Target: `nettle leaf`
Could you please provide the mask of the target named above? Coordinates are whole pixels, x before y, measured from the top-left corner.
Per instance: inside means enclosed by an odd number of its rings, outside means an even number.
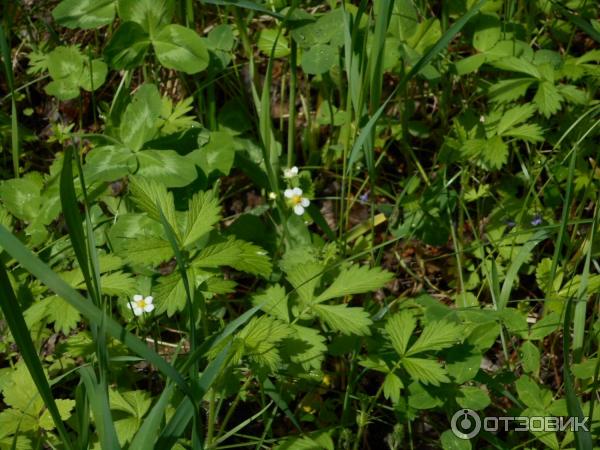
[[[349,307],[345,304],[337,305],[313,304],[310,309],[333,330],[347,335],[354,334],[363,336],[370,335],[370,326],[372,322],[368,313],[361,307]]]
[[[141,177],[161,183],[170,188],[183,187],[189,184],[197,178],[197,172],[194,166],[186,156],[183,156],[172,150],[144,150],[135,154],[139,165],[136,174]]]
[[[141,149],[144,143],[152,139],[157,134],[157,121],[161,113],[162,107],[162,100],[159,92],[157,88],[154,84],[144,84],[135,93],[132,101],[125,110],[120,119],[119,137],[123,143],[135,152]]]
[[[429,384],[434,386],[438,386],[442,383],[447,383],[450,381],[445,370],[437,361],[429,359],[409,357],[402,358],[402,365],[411,377],[416,380],[425,384]]]
[[[544,81],[539,84],[538,89],[533,100],[539,111],[543,115],[548,118],[560,109],[563,98],[555,85],[552,82]]]
[[[287,299],[285,288],[278,284],[276,284],[267,288],[263,293],[255,294],[252,298],[252,303],[255,307],[260,305],[261,310],[268,314],[288,323],[290,322]]]
[[[104,56],[110,66],[116,69],[132,69],[140,65],[143,61],[151,43],[149,34],[138,24],[134,22],[124,22],[112,36],[104,51]]]
[[[209,60],[209,56],[208,51],[201,37],[193,30],[177,24],[172,24],[164,27],[151,38],[157,58],[164,67],[181,71],[190,74],[197,73],[204,70],[208,66]]]
[[[131,21],[140,25],[145,31],[152,32],[161,26],[171,22],[174,12],[174,0],[118,0],[118,12],[120,17],[124,22]]]
[[[271,263],[266,251],[260,247],[248,242],[238,240],[233,237],[229,237],[226,241],[221,242],[207,246],[195,257],[192,263],[194,267],[203,268],[214,268],[222,266],[228,266],[237,270],[267,277],[271,273],[272,269]]]
[[[391,343],[400,356],[403,356],[406,352],[410,338],[412,337],[416,326],[416,319],[410,311],[400,311],[400,312],[390,317],[386,323],[385,328]]]
[[[291,327],[287,324],[269,316],[264,315],[260,317],[253,317],[243,330],[237,334],[236,339],[239,342],[243,342],[243,354],[253,362],[261,366],[265,366],[274,372],[281,364],[281,359],[278,348],[280,341],[292,335],[293,331]]]
[[[316,298],[315,302],[322,302],[331,299],[345,296],[370,292],[380,289],[387,283],[393,279],[394,275],[379,268],[370,268],[366,266],[353,265],[349,268],[343,269],[331,285]]]
[[[115,0],[63,0],[56,6],[52,12],[53,18],[61,25],[69,28],[94,29],[112,23],[115,16]]]
[[[184,247],[191,247],[199,239],[212,230],[214,226],[220,219],[220,214],[221,210],[218,199],[213,191],[197,192],[189,202],[188,209],[186,216],[186,226],[183,235],[183,243]]]

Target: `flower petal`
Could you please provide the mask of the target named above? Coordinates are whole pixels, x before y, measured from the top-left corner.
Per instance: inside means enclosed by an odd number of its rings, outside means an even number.
[[[151,296],[147,296],[144,301],[145,301],[146,304],[152,304],[153,302],[153,297]]]
[[[296,166],[294,166],[289,169],[291,174],[294,176],[298,174],[298,167]]]
[[[133,300],[134,302],[138,302],[142,300],[143,298],[143,296],[139,294],[137,294],[133,296]]]
[[[292,189],[286,189],[284,192],[284,196],[287,198],[292,198],[294,195],[294,193]]]
[[[300,204],[305,208],[309,206],[310,204],[310,200],[306,198],[302,198]]]
[[[155,306],[154,305],[150,303],[151,304],[146,304],[144,308],[143,307],[144,312],[149,313],[154,310]]]
[[[295,187],[294,189],[293,187],[292,194],[294,196],[301,196],[303,192],[301,188],[297,187]]]
[[[294,206],[294,213],[298,215],[303,215],[304,213],[304,207],[302,205],[298,204],[299,205]]]
[[[136,306],[134,306],[133,311],[136,316],[141,316],[143,313],[143,309],[140,308]]]

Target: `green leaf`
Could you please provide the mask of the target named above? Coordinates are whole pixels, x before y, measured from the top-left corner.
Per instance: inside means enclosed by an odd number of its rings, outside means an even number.
[[[389,372],[385,377],[383,387],[383,392],[386,399],[391,399],[394,404],[398,404],[400,397],[401,390],[405,387],[404,386],[400,378],[392,372]]]
[[[501,119],[497,127],[497,133],[500,135],[514,127],[514,126],[527,120],[532,117],[536,110],[535,106],[531,104],[526,104],[524,105],[520,105],[510,109],[506,110]]]
[[[320,281],[324,268],[319,262],[305,261],[305,262],[292,265],[286,264],[284,268],[287,276],[287,279],[292,285],[303,302],[310,303],[314,301],[314,291]]]
[[[311,310],[334,331],[338,331],[346,335],[355,334],[363,336],[370,335],[370,326],[372,322],[368,313],[361,307],[348,307],[344,304],[340,305],[333,305],[315,304],[311,306]]]
[[[92,92],[100,87],[104,84],[108,72],[108,68],[105,62],[100,59],[95,59],[90,61],[86,58],[84,65],[84,67],[79,80],[79,84],[85,91]]]
[[[75,401],[70,399],[57,399],[56,403],[61,419],[65,421],[70,418],[71,412],[75,406]],[[47,431],[51,431],[55,429],[55,425],[50,414],[49,410],[45,409],[39,419],[39,424],[41,428]]]
[[[470,441],[462,439],[456,436],[452,430],[447,430],[442,433],[440,440],[442,445],[443,450],[471,450],[472,448]]]
[[[260,247],[248,242],[237,240],[233,237],[230,237],[225,241],[210,245],[204,248],[193,261],[192,266],[200,268],[214,268],[222,266],[229,266],[237,270],[267,277],[272,271],[270,260],[266,252]]]
[[[509,153],[508,146],[502,139],[500,136],[494,136],[487,140],[486,150],[482,153],[482,159],[487,169],[498,170],[507,162]]]
[[[48,54],[47,59],[48,71],[53,81],[48,84],[45,88],[46,92],[50,95],[56,96],[60,100],[68,100],[79,96],[80,92],[80,82],[84,67],[84,58],[76,47],[67,47],[61,46],[56,48]]]
[[[143,29],[151,34],[161,26],[171,22],[174,12],[174,0],[119,0],[117,5],[119,15],[122,21],[126,22],[130,21],[139,24]]]
[[[129,187],[132,201],[144,212],[147,213],[149,217],[158,222],[161,222],[160,210],[162,210],[172,228],[177,232],[177,217],[172,193],[167,191],[164,185],[138,177],[131,177]]]
[[[482,52],[484,52],[492,48],[497,43],[501,36],[501,32],[500,21],[497,15],[493,14],[485,14],[481,13],[475,22],[475,30],[473,34],[473,47]]]
[[[533,100],[541,114],[548,118],[560,109],[563,98],[554,84],[548,81],[544,81],[539,84],[538,89]]]
[[[237,337],[243,344],[243,352],[252,361],[260,366],[266,366],[271,370],[275,370],[281,365],[281,360],[278,349],[280,341],[290,336],[292,331],[288,324],[265,315],[260,317],[253,317],[243,330],[238,333]]]
[[[487,392],[482,389],[478,387],[472,386],[464,386],[460,388],[460,392],[456,399],[458,404],[463,408],[471,409],[476,411],[483,410],[490,405],[491,401]]]
[[[197,178],[197,172],[195,167],[187,157],[183,156],[172,150],[146,150],[136,153],[139,167],[135,175],[161,183],[170,188],[183,187],[188,185]]]
[[[186,226],[183,235],[183,246],[188,248],[194,245],[197,240],[213,229],[214,225],[220,220],[220,212],[221,210],[218,199],[213,191],[208,191],[204,192],[197,192],[189,202],[188,210],[186,214]]]
[[[329,71],[338,61],[338,52],[336,47],[326,44],[319,44],[321,45],[316,45],[307,50],[303,51],[302,55],[301,64],[304,71],[309,74],[319,75]]]
[[[282,341],[283,351],[289,355],[290,360],[302,366],[307,371],[316,370],[320,370],[325,357],[325,352],[327,351],[326,340],[318,330],[294,324],[290,326],[293,334],[289,337]]]
[[[416,326],[416,319],[410,311],[405,310],[391,316],[386,323],[385,329],[395,350],[397,351],[400,356],[404,356],[406,352],[410,338],[412,337]]]
[[[256,306],[260,306],[261,310],[268,314],[273,316],[287,323],[290,322],[287,299],[287,295],[284,287],[278,284],[276,284],[266,289],[263,293],[255,294],[252,298],[252,304]]]
[[[181,71],[190,74],[197,73],[207,68],[209,61],[209,56],[208,51],[204,43],[198,34],[193,30],[177,24],[173,24],[163,27],[152,39],[152,41],[157,58],[164,67]]]
[[[193,151],[187,155],[193,162],[199,166],[206,175],[210,174],[214,171],[218,171],[224,175],[228,175],[233,165],[237,147],[234,138],[231,133],[224,131],[212,131],[209,136],[209,140],[206,144],[202,145],[200,149]]]
[[[502,80],[492,85],[488,91],[489,97],[492,102],[501,103],[507,103],[516,100],[525,95],[527,90],[536,80],[532,78],[518,78],[516,79]]]
[[[447,383],[450,381],[447,376],[444,368],[440,366],[437,361],[423,358],[406,357],[402,359],[402,365],[412,378],[425,384],[429,384],[434,386],[438,386],[442,383]]]
[[[523,369],[528,373],[534,373],[536,376],[540,368],[540,351],[531,341],[527,341],[522,344],[520,351],[521,353],[522,363]]]
[[[43,184],[41,177],[31,174],[31,173],[23,177],[2,181],[0,185],[0,198],[5,206],[15,217],[28,222],[32,222],[38,215],[41,207],[41,191]]]
[[[514,57],[513,55],[508,57],[502,58],[488,63],[495,67],[506,71],[523,73],[535,78],[539,79],[541,78],[541,74],[538,69],[534,65],[523,58]]]
[[[104,56],[110,66],[116,69],[132,69],[140,65],[143,61],[147,52],[151,42],[149,36],[140,25],[134,22],[124,22],[112,36],[104,50]]]
[[[534,124],[524,124],[510,129],[501,134],[506,137],[512,137],[526,141],[533,142],[542,142],[545,140],[541,126],[536,123]]]
[[[52,12],[52,16],[59,24],[68,28],[75,28],[90,29],[97,28],[112,23],[115,15],[115,0],[63,0],[56,6]]]
[[[186,290],[181,276],[177,271],[166,276],[160,277],[157,285],[154,291],[155,293],[156,314],[160,314],[166,312],[169,317],[184,309],[186,305]],[[190,269],[187,271],[189,280],[195,280],[194,271]]]
[[[342,270],[341,272],[329,287],[316,298],[315,302],[322,302],[331,299],[351,295],[363,293],[372,292],[381,288],[387,283],[393,279],[393,274],[378,268],[370,268],[366,266],[353,265],[349,268]]]
[[[135,171],[137,164],[132,152],[126,147],[109,145],[95,148],[90,151],[86,157],[86,162],[84,166],[84,172],[85,178],[87,183],[102,182],[111,182],[122,178]]]
[[[288,40],[283,34],[274,29],[264,28],[266,29],[261,30],[259,36],[257,44],[258,49],[267,56],[270,56],[274,45],[277,37],[277,43],[273,55],[276,58],[281,58],[289,55],[290,52]]]
[[[134,265],[155,266],[165,261],[171,260],[174,256],[170,243],[162,238],[151,236],[124,240],[122,254],[127,262]]]
[[[162,102],[161,97],[157,88],[154,84],[143,84],[136,92],[131,103],[126,108],[120,119],[119,136],[123,143],[135,152],[141,149],[144,143],[152,139],[157,134],[157,121],[160,115],[162,108]]]
[[[443,321],[437,321],[429,324],[425,327],[416,342],[411,346],[406,355],[413,355],[428,351],[438,351],[456,344],[460,342],[464,336],[464,325],[459,323],[454,323]]]

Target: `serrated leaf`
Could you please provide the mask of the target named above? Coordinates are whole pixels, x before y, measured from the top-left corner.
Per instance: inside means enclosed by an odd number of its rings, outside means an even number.
[[[65,421],[71,416],[71,412],[75,406],[75,401],[70,399],[56,399],[55,402],[62,420]],[[39,424],[41,428],[47,431],[51,431],[55,429],[55,425],[49,412],[46,408],[41,415],[39,419]]]
[[[402,365],[413,379],[425,384],[429,384],[434,386],[438,386],[442,383],[447,383],[450,381],[447,376],[446,371],[437,361],[423,358],[406,357],[402,359]]]
[[[345,304],[337,305],[313,304],[310,309],[324,322],[333,330],[347,335],[352,334],[363,335],[370,335],[370,326],[372,322],[368,313],[361,307],[348,307]]]
[[[539,84],[538,89],[533,100],[541,114],[548,118],[560,109],[563,98],[554,84],[548,81],[544,81]]]
[[[265,315],[260,317],[253,317],[243,330],[238,333],[237,338],[243,343],[244,351],[244,355],[248,357],[260,366],[265,366],[272,370],[276,370],[282,362],[277,348],[280,341],[290,336],[293,332],[290,326],[283,322]]]
[[[527,90],[536,80],[532,78],[518,78],[516,79],[502,80],[492,85],[488,90],[490,101],[498,103],[507,103],[516,100],[525,95]]]
[[[118,12],[121,20],[125,22],[130,21],[137,23],[146,31],[152,33],[161,26],[171,22],[174,12],[174,0],[118,0]]]
[[[491,65],[502,70],[523,73],[531,76],[535,78],[540,79],[541,75],[537,67],[528,61],[523,58],[509,56],[490,62]]]
[[[443,321],[437,321],[429,324],[425,327],[417,340],[406,353],[406,355],[413,355],[427,351],[438,351],[456,344],[460,342],[464,336],[464,325],[462,324]]]
[[[147,265],[154,266],[168,260],[172,259],[174,255],[172,248],[169,242],[161,238],[149,236],[145,237],[124,240],[122,255],[127,262],[134,265]]]
[[[535,123],[533,124],[525,124],[506,130],[503,134],[503,136],[508,137],[512,137],[526,141],[531,142],[543,142],[545,139],[543,135],[543,131],[540,125]]]
[[[507,162],[509,153],[508,146],[502,139],[500,136],[495,136],[487,140],[486,150],[482,154],[482,158],[485,164],[488,169],[498,170]]]
[[[530,118],[535,113],[536,109],[534,105],[530,104],[526,104],[524,105],[520,105],[509,109],[505,111],[500,120],[497,127],[497,133],[501,136],[505,131],[509,130],[518,124],[524,122]]]
[[[286,290],[281,285],[277,284],[266,289],[263,293],[255,294],[252,298],[252,303],[255,307],[260,305],[261,310],[268,314],[286,322],[289,323],[289,315]]]
[[[237,240],[230,236],[226,241],[210,245],[204,248],[192,262],[195,267],[204,268],[215,268],[221,266],[229,266],[237,270],[259,275],[266,277],[270,274],[272,269],[269,257],[265,251],[260,247],[248,242]]]
[[[406,353],[409,341],[413,334],[416,327],[416,320],[411,312],[405,310],[391,316],[386,323],[385,329],[395,350],[396,350],[401,357]]]
[[[101,275],[101,286],[103,294],[125,297],[130,297],[136,293],[136,283],[134,278],[129,274],[122,272],[115,272],[108,274]]]
[[[282,351],[286,352],[291,360],[296,363],[301,365],[306,371],[316,370],[320,370],[325,357],[325,352],[327,351],[326,340],[324,336],[322,336],[318,330],[298,325],[291,325],[292,334],[282,341]]]
[[[137,164],[132,152],[127,147],[109,145],[95,148],[86,156],[86,162],[84,166],[84,172],[86,183],[103,182],[109,182],[117,180],[133,172],[136,168]]]
[[[162,27],[159,32],[151,38],[157,58],[163,66],[172,69],[179,70],[188,74],[192,74],[197,73],[203,70],[208,66],[209,58],[208,50],[199,35],[193,30],[177,24],[172,24]]]
[[[173,316],[176,312],[181,311],[186,307],[186,293],[183,281],[179,273],[177,271],[166,276],[160,277],[155,289],[154,290],[154,303],[156,306],[156,313],[159,314],[166,312],[169,317]],[[188,272],[188,280],[194,280],[195,278],[193,270],[189,269]]]
[[[220,220],[220,209],[219,201],[213,191],[197,192],[189,202],[188,210],[186,214],[186,227],[183,236],[183,243],[184,247],[190,247],[199,239],[207,233],[212,230],[213,226]]]
[[[383,391],[385,398],[390,399],[395,404],[399,403],[401,390],[405,387],[404,386],[400,378],[392,372],[391,372],[386,375],[384,380],[383,387]]]
[[[158,222],[161,222],[159,207],[176,234],[178,233],[177,218],[172,193],[167,191],[164,185],[153,181],[149,181],[138,177],[130,177],[130,181],[129,188],[132,201],[137,205],[139,209],[148,214],[149,217]]]
[[[309,303],[313,301],[314,297],[314,291],[321,279],[324,268],[320,263],[316,262],[305,261],[305,262],[293,265],[286,264],[286,271],[287,279],[292,285],[303,302]]]
[[[531,341],[527,341],[522,344],[520,351],[522,361],[522,365],[525,372],[537,374],[540,368],[540,351]]]
[[[330,286],[314,300],[318,303],[331,299],[351,295],[372,292],[379,289],[393,279],[393,274],[385,271],[379,268],[370,268],[366,266],[353,265],[349,268],[342,270],[341,272]]]

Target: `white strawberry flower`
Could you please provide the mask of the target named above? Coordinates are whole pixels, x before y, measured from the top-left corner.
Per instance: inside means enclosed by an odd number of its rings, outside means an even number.
[[[305,208],[309,206],[310,202],[308,198],[302,196],[303,194],[302,189],[296,187],[291,189],[287,189],[284,191],[284,195],[289,201],[293,208],[295,214],[300,215],[304,214]]]
[[[133,296],[133,301],[128,303],[128,307],[133,310],[133,312],[136,316],[140,316],[144,313],[149,313],[154,310],[155,306],[153,304],[153,297],[149,296],[145,297],[138,294]]]
[[[284,177],[285,179],[289,179],[293,178],[298,175],[299,170],[297,166],[292,166],[294,167],[284,169]]]

